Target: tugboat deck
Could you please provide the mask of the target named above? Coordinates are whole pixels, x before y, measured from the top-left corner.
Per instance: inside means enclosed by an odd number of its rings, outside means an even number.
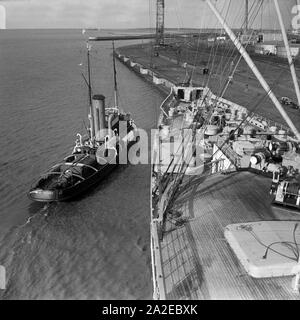
[[[223,299],[227,300],[238,299],[257,300],[268,299],[299,299],[300,295],[292,291],[292,277],[285,277],[256,279],[249,276],[245,271],[226,241],[224,235],[225,227],[230,224],[266,220],[300,220],[300,216],[292,212],[275,209],[271,207],[271,198],[268,197],[270,185],[270,180],[249,172],[238,172],[227,175],[219,174],[208,177],[195,177],[186,189],[181,190],[180,194],[175,201],[173,209],[183,214],[179,217],[172,217],[168,213],[165,230],[161,244],[161,254],[167,299],[206,299]]]

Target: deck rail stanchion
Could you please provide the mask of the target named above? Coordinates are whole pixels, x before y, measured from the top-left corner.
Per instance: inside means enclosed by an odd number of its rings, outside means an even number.
[[[151,223],[151,252],[152,264],[153,290],[153,299],[156,300],[166,300],[165,282],[163,274],[162,260],[160,246],[160,242],[158,234],[159,224],[160,224],[158,220],[157,219],[153,219]]]
[[[295,292],[298,293],[300,292],[300,258],[299,256],[298,262],[294,269],[295,276],[294,277],[292,281],[292,287]]]

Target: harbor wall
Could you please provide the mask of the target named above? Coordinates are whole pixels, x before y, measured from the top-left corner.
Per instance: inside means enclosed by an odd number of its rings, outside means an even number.
[[[134,72],[144,80],[160,91],[165,96],[166,96],[170,93],[170,89],[173,85],[173,84],[170,80],[158,73],[152,70],[148,67],[138,62],[133,60],[133,59],[122,54],[121,54],[119,50],[116,50],[115,54],[117,59],[127,67]]]
[[[142,64],[131,57],[122,54],[120,48],[115,52],[117,59],[143,79],[152,85],[165,95],[169,94],[171,88],[175,85],[174,81],[173,81],[166,76],[152,69],[147,66]],[[272,127],[276,127],[277,131],[284,130],[288,134],[290,133],[290,129],[286,126],[282,124],[272,121],[258,114],[252,113],[251,119],[248,120],[254,125],[258,126],[262,129],[267,126]],[[249,115],[249,110],[246,108],[233,102],[215,95],[211,92],[210,98],[213,100],[215,99],[221,105],[226,106],[235,110],[240,117],[243,118]],[[168,57],[160,55],[160,57],[171,62],[177,63],[176,61]],[[192,67],[194,66],[184,63],[186,64],[180,64],[181,67]]]

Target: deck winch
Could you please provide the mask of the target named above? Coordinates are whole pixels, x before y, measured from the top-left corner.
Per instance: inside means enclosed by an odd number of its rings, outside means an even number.
[[[271,194],[275,195],[275,199],[273,200],[273,204],[276,204],[286,206],[293,207],[300,210],[300,184],[299,182],[284,180],[280,181],[280,172],[274,172],[273,174],[273,178],[270,193]]]
[[[285,142],[270,142],[268,146],[268,148],[273,154],[282,155],[287,152],[297,151],[298,148],[296,143],[289,141]]]
[[[256,165],[261,164],[266,162],[264,161],[268,161],[271,157],[270,153],[266,150],[264,150],[264,151],[253,154],[250,159],[250,162],[252,165]]]

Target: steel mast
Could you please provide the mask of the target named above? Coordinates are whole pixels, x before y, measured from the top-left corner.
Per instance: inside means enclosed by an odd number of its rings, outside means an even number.
[[[156,3],[157,8],[156,13],[156,45],[163,45],[164,43],[164,11],[165,5],[164,0],[157,0],[157,5]]]
[[[205,0],[206,2],[217,18],[238,50],[262,86],[264,90],[265,90],[277,109],[284,119],[298,140],[300,141],[300,134],[288,115],[267,83],[247,52],[238,39],[234,33],[222,17],[216,8],[212,3],[211,0]]]

